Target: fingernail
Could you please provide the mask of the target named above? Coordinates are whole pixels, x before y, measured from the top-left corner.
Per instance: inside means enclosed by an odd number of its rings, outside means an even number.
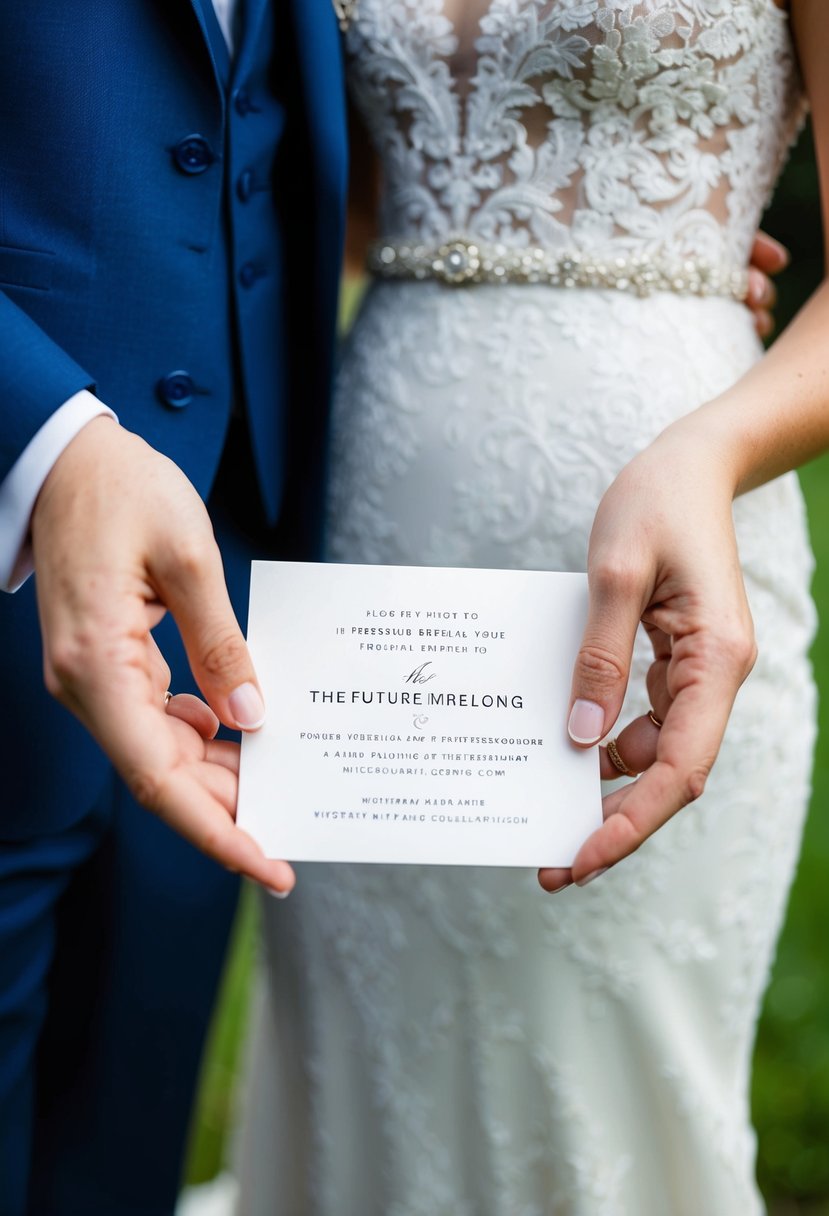
[[[770,243],[775,249],[782,262],[784,268],[790,263],[790,253],[786,246],[782,244],[774,238],[768,238]]]
[[[282,900],[286,899],[290,894],[291,890],[281,891],[271,888],[265,888],[269,895],[277,899]]]
[[[759,271],[752,267],[749,271],[749,296],[752,303],[759,305],[763,302],[767,289],[767,281],[765,276]]]
[[[232,692],[228,699],[228,705],[233,718],[240,729],[247,730],[256,730],[263,724],[265,716],[265,707],[259,691],[252,683],[248,682],[241,685]]]
[[[602,737],[604,724],[604,711],[600,705],[583,699],[577,699],[573,704],[568,723],[568,733],[573,741],[582,744],[594,744]]]
[[[572,879],[564,882],[560,885],[554,888],[550,889],[548,893],[553,894],[559,893],[574,884]]]
[[[607,872],[610,867],[604,867],[595,870],[587,875],[583,878],[575,881],[577,886],[584,887]]]

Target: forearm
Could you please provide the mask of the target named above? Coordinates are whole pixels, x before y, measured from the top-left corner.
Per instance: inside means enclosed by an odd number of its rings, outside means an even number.
[[[0,481],[5,477],[34,436],[63,403],[82,390],[95,388],[93,377],[88,374],[19,307],[0,290]]]
[[[658,441],[661,449],[672,444],[686,445],[714,463],[721,461],[726,482],[736,495],[751,489],[815,457],[829,446],[829,281],[828,277],[765,356],[730,389],[668,429]],[[829,233],[829,75],[826,71],[826,49],[829,44],[829,7],[824,0],[790,0],[791,19],[801,71],[810,104],[821,189],[824,234]]]
[[[829,446],[829,281],[825,281],[763,358],[730,389],[677,422],[664,433],[665,442],[703,442],[709,459],[719,461],[735,495],[756,487],[817,456]]]

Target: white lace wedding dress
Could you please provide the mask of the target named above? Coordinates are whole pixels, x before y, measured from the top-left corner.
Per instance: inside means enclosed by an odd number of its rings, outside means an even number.
[[[809,781],[815,700],[806,653],[812,633],[811,563],[797,481],[790,475],[738,500],[734,511],[761,657],[739,699],[707,792],[626,862],[586,889],[545,896],[532,872],[305,865],[291,899],[265,908],[266,970],[242,1150],[243,1216],[748,1216],[759,1211],[747,1093],[754,1026],[796,858]],[[584,570],[589,529],[599,499],[619,468],[668,423],[734,382],[762,353],[746,308],[727,295],[682,295],[682,278],[708,274],[714,284],[746,264],[753,233],[802,111],[787,16],[767,0],[362,0],[344,40],[350,87],[379,151],[384,172],[380,264],[400,265],[402,241],[421,268],[450,237],[477,241],[496,265],[516,250],[543,249],[574,286],[519,282],[451,286],[434,278],[375,281],[348,342],[338,383],[332,465],[330,557],[347,561]],[[645,709],[643,645],[623,720]],[[643,294],[673,274],[680,289]]]

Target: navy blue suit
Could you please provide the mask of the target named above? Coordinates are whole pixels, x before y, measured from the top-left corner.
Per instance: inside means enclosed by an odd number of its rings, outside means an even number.
[[[211,506],[235,606],[244,624],[248,560],[253,553],[311,554],[318,526],[340,253],[345,169],[345,130],[339,36],[330,0],[247,0],[239,49],[232,66],[209,0],[30,0],[0,9],[0,480],[50,413],[78,390],[89,386],[134,430],[180,465]],[[235,882],[131,802],[96,746],[44,690],[32,581],[20,593],[0,597],[3,722],[0,741],[0,1215],[159,1216],[172,1210],[191,1091],[236,892]],[[157,633],[180,692],[191,684],[174,630],[165,622]]]

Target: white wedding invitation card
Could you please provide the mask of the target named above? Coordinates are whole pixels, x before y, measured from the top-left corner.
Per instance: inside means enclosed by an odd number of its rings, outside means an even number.
[[[597,751],[575,749],[566,732],[571,676],[587,613],[587,576],[569,573],[276,562],[253,562],[248,641],[266,703],[266,724],[242,740],[238,821],[271,856],[295,860],[518,866],[566,866],[602,817]]]

